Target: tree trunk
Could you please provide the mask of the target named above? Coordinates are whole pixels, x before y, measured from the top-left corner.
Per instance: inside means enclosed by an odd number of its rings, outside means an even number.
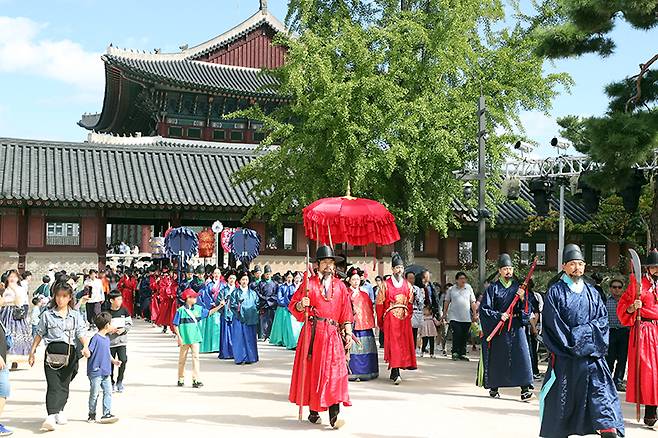
[[[649,223],[649,236],[650,248],[647,248],[647,252],[654,248],[658,248],[658,177],[653,177],[653,189],[652,206]]]
[[[415,235],[402,231],[400,233],[401,238],[395,245],[396,250],[402,258],[406,267],[414,263],[414,255]]]

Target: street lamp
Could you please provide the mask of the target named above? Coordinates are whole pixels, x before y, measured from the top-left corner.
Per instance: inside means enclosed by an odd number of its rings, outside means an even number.
[[[466,181],[463,185],[463,194],[465,199],[469,199],[472,197],[473,191],[473,184],[472,184],[468,181]]]

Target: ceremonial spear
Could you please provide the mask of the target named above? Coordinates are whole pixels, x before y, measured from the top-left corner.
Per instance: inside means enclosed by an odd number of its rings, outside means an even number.
[[[637,308],[635,318],[635,327],[634,340],[636,347],[635,354],[635,386],[636,408],[636,421],[640,422],[640,412],[641,408],[640,401],[640,348],[641,312]],[[635,277],[636,285],[636,299],[641,299],[641,293],[642,275],[640,258],[637,252],[633,249],[629,249],[631,260],[632,275]]]
[[[531,279],[538,261],[538,257],[535,257],[528,273],[523,284],[518,288],[525,292],[526,296],[526,310],[528,299],[527,292],[528,284]],[[512,302],[505,312],[509,315],[508,322],[508,330],[511,329],[512,314],[513,310],[519,299],[519,295],[516,293]],[[500,320],[496,326],[486,339],[487,342],[491,342],[493,338],[502,328],[506,321]]]
[[[308,307],[304,306],[304,323],[302,333],[303,338],[302,341],[302,362],[301,383],[298,390],[298,400],[299,404],[298,419],[299,421],[303,421],[304,391],[306,376],[308,356],[308,350],[306,347],[306,333],[308,329],[308,321],[309,317],[308,312]],[[310,279],[309,275],[310,252],[308,240],[307,240],[304,278],[305,290],[305,297],[309,297],[309,287],[308,283]]]

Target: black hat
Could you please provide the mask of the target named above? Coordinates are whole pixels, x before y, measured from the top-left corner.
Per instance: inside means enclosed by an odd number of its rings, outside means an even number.
[[[195,270],[195,274],[199,275],[203,275],[205,272],[204,267],[202,265],[198,265]]]
[[[511,259],[510,255],[506,253],[501,253],[498,259],[498,268],[509,267],[513,267],[512,259]]]
[[[332,259],[336,262],[339,262],[343,260],[343,258],[334,254],[334,250],[330,246],[322,245],[317,248],[315,261],[318,262],[324,259]]]
[[[194,273],[194,269],[193,266],[189,265],[186,265],[185,269],[182,271],[187,274],[188,273]]]
[[[295,277],[295,272],[294,272],[290,270],[288,270],[283,276],[284,280],[288,275]]]
[[[399,254],[395,252],[392,255],[392,259],[391,261],[392,267],[400,266],[404,266],[404,264],[403,260]]]
[[[578,260],[585,261],[585,259],[579,246],[575,244],[569,244],[565,246],[563,253],[563,264],[574,260]]]
[[[649,252],[645,266],[650,267],[654,266],[658,266],[658,250],[654,249],[653,250]]]
[[[264,274],[267,274],[272,272],[271,266],[269,265],[265,265],[264,270]]]
[[[253,270],[253,272],[259,272],[260,274],[261,270],[261,269],[259,265],[256,265]]]

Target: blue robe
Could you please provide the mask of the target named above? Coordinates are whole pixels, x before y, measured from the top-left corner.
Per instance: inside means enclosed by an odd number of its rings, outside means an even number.
[[[258,311],[258,295],[251,289],[244,290],[237,288],[230,294],[230,307],[233,317],[231,332],[232,338],[234,359],[236,364],[246,364],[258,362],[257,339],[257,328],[259,316]]]
[[[230,296],[235,289],[231,290],[230,286],[226,285],[221,288],[216,301],[216,306],[223,300],[225,301],[226,305],[218,312],[220,320],[220,342],[218,358],[221,359],[234,359],[232,340],[232,335],[231,330],[233,315],[230,306]]]
[[[607,310],[597,290],[586,284],[580,293],[576,292],[577,288],[568,277],[564,277],[549,288],[544,301],[543,314],[543,342],[550,353],[549,366],[540,396],[541,437],[562,438],[571,435],[584,435],[595,434],[597,430],[616,429],[619,436],[624,436],[624,424],[617,392],[605,358],[608,348],[609,328]]]
[[[499,333],[490,342],[482,341],[482,356],[484,367],[484,388],[513,387],[526,387],[531,385],[533,381],[531,362],[525,328],[529,323],[532,308],[528,304],[528,312],[525,311],[525,302],[519,300],[513,311],[511,330],[508,331],[507,321]],[[506,311],[516,295],[519,288],[519,283],[513,280],[510,286],[506,288],[499,280],[490,284],[483,297],[479,310],[483,333],[485,338],[490,334],[501,319],[501,314]]]

